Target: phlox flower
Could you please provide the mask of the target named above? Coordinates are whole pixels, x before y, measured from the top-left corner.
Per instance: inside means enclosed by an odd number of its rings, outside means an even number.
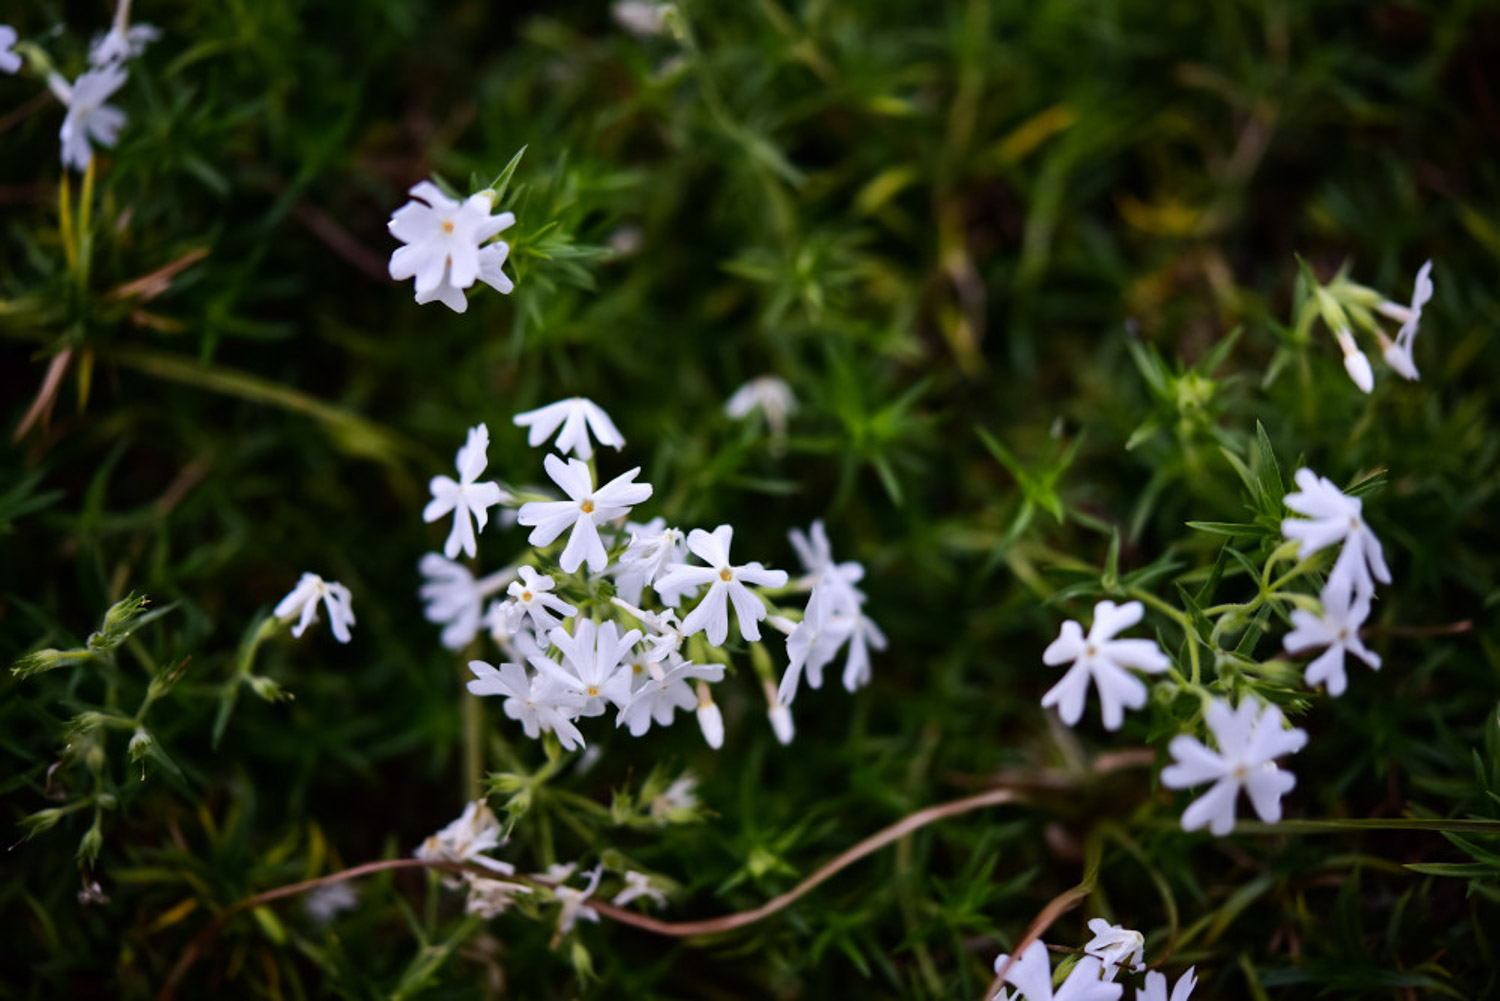
[[[62,164],[80,171],[86,170],[93,156],[92,142],[107,147],[113,146],[126,121],[125,113],[105,102],[127,81],[126,71],[117,64],[86,71],[71,85],[55,72],[48,77],[49,88],[68,108],[60,130]]]
[[[1036,940],[1006,969],[1004,981],[1016,987],[1025,1001],[1118,1001],[1123,992],[1123,985],[1101,980],[1102,964],[1098,958],[1091,956],[1080,959],[1063,983],[1054,993],[1050,959],[1046,945]],[[1004,969],[1009,957],[1002,953],[995,961],[994,967],[997,974]]]
[[[658,592],[685,586],[694,587],[709,583],[709,590],[699,603],[683,620],[683,635],[691,635],[703,629],[711,645],[722,645],[728,634],[728,604],[733,604],[741,634],[746,641],[757,641],[760,637],[758,624],[767,614],[764,603],[745,586],[751,584],[776,588],[786,585],[788,577],[785,571],[769,569],[756,562],[738,566],[731,565],[729,554],[733,531],[730,525],[720,525],[712,534],[696,528],[689,535],[688,548],[708,565],[701,567],[675,563],[654,585]]]
[[[1121,967],[1134,973],[1144,969],[1143,958],[1145,939],[1140,932],[1112,924],[1096,917],[1088,922],[1088,927],[1094,937],[1083,947],[1085,954],[1099,958],[1103,964],[1105,980],[1113,980]]]
[[[615,573],[617,595],[632,604],[638,603],[643,589],[653,583],[673,563],[684,562],[686,558],[685,535],[680,529],[667,526],[664,518],[657,517],[644,524],[628,522],[625,527],[631,541],[619,558]],[[682,596],[675,592],[661,597],[664,603],[675,608]]]
[[[129,5],[127,0],[118,5],[114,22],[107,33],[97,38],[91,46],[88,56],[89,65],[98,68],[118,64],[140,55],[148,44],[158,39],[161,33],[156,27],[145,23],[128,25]]]
[[[508,717],[521,723],[528,738],[537,739],[544,730],[554,732],[563,748],[572,751],[585,745],[582,734],[572,722],[583,710],[585,700],[541,675],[530,677],[521,665],[503,662],[498,670],[484,661],[473,660],[468,665],[475,678],[467,683],[468,690],[475,695],[505,695],[506,699],[502,707]]]
[[[832,661],[853,630],[851,617],[834,615],[834,593],[824,586],[814,589],[807,603],[803,618],[790,633],[787,640],[788,664],[778,691],[778,700],[789,706],[797,694],[801,675],[805,672],[810,686],[816,689],[822,686],[824,668]]]
[[[1372,596],[1375,582],[1390,583],[1391,578],[1379,540],[1362,520],[1362,500],[1345,494],[1329,480],[1303,467],[1295,473],[1294,480],[1299,490],[1286,495],[1285,504],[1290,510],[1307,517],[1283,519],[1282,530],[1286,539],[1298,541],[1298,558],[1303,559],[1328,546],[1341,543],[1342,547],[1329,578],[1330,587],[1338,580],[1353,588],[1356,595]]]
[[[1197,983],[1194,968],[1189,968],[1179,979],[1173,988],[1169,998],[1167,990],[1167,978],[1161,972],[1151,971],[1146,973],[1144,987],[1137,990],[1136,1001],[1188,1001]]]
[[[1283,638],[1283,647],[1289,652],[1326,646],[1324,652],[1307,665],[1305,680],[1309,687],[1326,684],[1329,695],[1336,697],[1342,695],[1346,688],[1345,653],[1350,653],[1365,661],[1372,668],[1378,670],[1382,664],[1381,658],[1362,643],[1358,632],[1369,616],[1371,600],[1368,595],[1352,594],[1350,588],[1337,581],[1331,581],[1322,591],[1323,616],[1295,608],[1290,614],[1293,630]]]
[[[1413,343],[1418,330],[1423,308],[1431,298],[1434,290],[1430,275],[1432,263],[1429,259],[1422,265],[1416,276],[1411,304],[1407,307],[1388,301],[1381,302],[1376,309],[1402,324],[1395,339],[1384,344],[1384,359],[1394,370],[1408,380],[1417,381],[1419,377],[1413,354]]]
[[[472,862],[501,874],[509,875],[515,872],[511,864],[488,857],[486,853],[504,843],[501,825],[484,800],[476,800],[467,804],[461,816],[427,839],[414,852],[415,857],[429,861]]]
[[[788,538],[804,569],[804,576],[796,582],[798,587],[813,590],[826,583],[831,592],[858,605],[863,602],[863,596],[855,587],[863,578],[865,571],[863,565],[855,561],[835,562],[824,523],[820,519],[813,522],[807,535],[795,528],[789,531]]]
[[[617,596],[611,602],[626,612],[642,624],[646,631],[642,642],[647,648],[645,661],[654,664],[673,659],[678,653],[685,639],[680,622],[672,611],[653,612],[642,609]]]
[[[1360,390],[1367,394],[1372,392],[1374,384],[1373,370],[1366,355],[1358,349],[1352,334],[1346,327],[1338,326],[1333,332],[1343,354],[1343,359],[1347,374]]]
[[[1206,711],[1206,720],[1218,747],[1217,753],[1192,736],[1180,733],[1168,745],[1175,762],[1161,771],[1162,784],[1174,790],[1213,781],[1212,787],[1185,810],[1180,823],[1186,832],[1207,826],[1213,834],[1221,836],[1229,833],[1235,825],[1235,806],[1239,790],[1244,789],[1261,820],[1271,823],[1281,820],[1281,797],[1296,786],[1295,775],[1276,766],[1273,759],[1300,750],[1308,741],[1305,730],[1283,727],[1284,718],[1279,708],[1248,697],[1234,710],[1222,698],[1215,698]]]
[[[600,919],[597,912],[588,906],[587,902],[597,888],[602,874],[602,865],[592,870],[587,886],[581,890],[560,884],[553,888],[554,896],[562,906],[557,918],[556,935],[559,937],[570,932],[578,919],[596,922]],[[567,868],[571,876],[571,865]]]
[[[765,375],[750,380],[738,388],[726,402],[725,411],[730,418],[744,419],[759,411],[773,437],[779,440],[785,437],[789,416],[797,411],[798,403],[790,387],[784,380],[772,375]]]
[[[637,466],[595,490],[588,464],[575,458],[565,462],[550,453],[543,462],[547,473],[570,499],[565,501],[533,501],[522,505],[518,514],[518,524],[533,528],[528,540],[534,546],[548,546],[565,531],[572,530],[558,563],[566,573],[574,573],[585,561],[592,573],[605,571],[609,558],[595,526],[623,517],[630,508],[652,496],[652,485],[632,482],[640,470]]]
[[[849,636],[849,649],[841,679],[843,685],[847,691],[852,692],[870,682],[871,676],[869,648],[881,651],[886,649],[887,641],[883,633],[870,618],[856,612]]]
[[[443,626],[441,642],[448,649],[459,650],[472,641],[482,625],[481,609],[484,599],[514,578],[514,572],[502,571],[477,582],[469,570],[461,564],[435,553],[428,553],[422,557],[418,568],[425,580],[419,589],[419,596],[426,604],[424,615],[429,622]]]
[[[433,498],[424,509],[423,520],[431,523],[451,512],[454,516],[454,523],[444,547],[444,553],[451,560],[461,551],[471,558],[477,555],[476,533],[484,529],[488,521],[488,508],[502,503],[507,496],[495,482],[476,482],[487,466],[488,432],[486,424],[482,423],[469,430],[466,444],[457,451],[456,464],[461,480],[456,481],[444,475],[434,476],[429,484]]]
[[[291,629],[293,636],[299,638],[312,622],[318,621],[317,607],[320,600],[328,612],[329,626],[337,641],[347,644],[351,639],[350,627],[356,623],[352,607],[352,595],[348,588],[338,582],[324,581],[319,575],[304,572],[296,585],[275,607],[272,614],[283,622],[298,621]]]
[[[392,214],[387,229],[405,245],[393,252],[388,273],[396,280],[415,278],[415,290],[420,302],[438,298],[453,307],[452,298],[438,291],[446,284],[456,290],[468,289],[481,277],[480,247],[516,220],[510,211],[491,216],[493,205],[489,194],[481,193],[470,196],[461,203],[447,196],[431,181],[422,181],[408,190],[413,199]]]
[[[769,702],[768,719],[778,742],[784,746],[789,746],[795,736],[795,724],[789,707],[778,699],[773,689],[770,694],[773,701]]]
[[[563,655],[563,665],[544,657],[532,657],[532,666],[549,677],[564,690],[585,700],[581,715],[594,716],[603,713],[605,699],[623,710],[630,698],[631,672],[621,664],[641,637],[640,631],[632,629],[621,636],[616,622],[610,621],[600,625],[589,619],[576,620],[573,635],[560,627],[551,630],[547,636]]]
[[[20,55],[11,51],[18,38],[18,34],[14,28],[8,25],[0,24],[0,72],[11,74],[15,73],[21,68],[23,61]]]
[[[707,684],[700,680],[697,685],[698,705],[696,711],[697,720],[706,743],[713,749],[720,749],[724,741],[724,725],[721,711],[713,700]]]
[[[1079,623],[1071,620],[1064,623],[1059,636],[1043,653],[1043,662],[1051,667],[1071,661],[1071,667],[1061,680],[1042,697],[1041,704],[1044,708],[1056,705],[1063,722],[1070,726],[1076,725],[1082,715],[1089,681],[1093,681],[1099,693],[1103,723],[1107,730],[1116,730],[1122,725],[1124,708],[1139,709],[1146,703],[1147,688],[1128,668],[1154,674],[1166,671],[1171,664],[1153,639],[1114,639],[1117,633],[1138,623],[1145,611],[1140,601],[1117,605],[1111,601],[1102,601],[1096,604],[1092,626],[1086,638]]]
[[[666,895],[659,889],[651,885],[649,876],[643,872],[627,871],[624,874],[625,887],[611,899],[611,903],[616,906],[624,906],[632,901],[644,897],[661,906],[665,906],[667,902]]]
[[[653,665],[642,685],[630,696],[618,715],[616,726],[626,725],[634,737],[645,735],[653,720],[659,726],[671,725],[675,710],[693,710],[697,704],[697,697],[688,679],[717,683],[723,679],[725,669],[720,664],[697,665],[690,662],[683,662],[664,672]]]
[[[544,633],[561,624],[561,620],[576,615],[576,608],[552,593],[554,583],[551,577],[540,574],[531,566],[522,566],[518,570],[519,579],[512,582],[507,589],[509,600],[505,602],[506,612],[513,632],[519,629],[525,618],[529,617],[535,632]]]
[[[520,883],[504,880],[489,879],[469,874],[467,878],[469,886],[469,891],[465,906],[465,912],[487,920],[496,917],[508,909],[513,902],[516,895],[533,893],[532,888]]]
[[[531,411],[515,415],[513,421],[516,426],[528,428],[528,444],[533,447],[540,445],[561,428],[555,443],[558,452],[565,455],[571,451],[577,458],[587,461],[593,453],[590,431],[601,446],[608,445],[618,450],[623,448],[625,440],[606,412],[591,400],[574,396]]]
[[[357,907],[360,901],[357,890],[347,882],[336,882],[318,887],[307,894],[303,902],[303,907],[309,917],[317,924],[326,925],[343,912]]]

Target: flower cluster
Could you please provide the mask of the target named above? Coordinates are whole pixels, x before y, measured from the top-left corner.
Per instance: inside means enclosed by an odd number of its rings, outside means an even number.
[[[1353,329],[1362,329],[1376,340],[1386,364],[1400,376],[1412,382],[1420,378],[1412,350],[1424,307],[1431,298],[1434,290],[1431,277],[1431,260],[1422,265],[1415,278],[1410,305],[1397,303],[1362,285],[1349,281],[1342,270],[1327,286],[1316,286],[1298,326],[1310,324],[1314,316],[1321,317],[1333,335],[1343,354],[1345,367],[1352,381],[1365,393],[1373,391],[1374,375],[1370,362],[1355,340]],[[1376,319],[1376,313],[1400,325],[1396,334],[1391,338]]]
[[[484,630],[502,652],[499,664],[472,658],[470,692],[501,697],[503,712],[534,739],[550,734],[567,750],[586,743],[577,722],[613,711],[616,725],[637,736],[673,722],[678,712],[694,712],[707,743],[717,749],[724,741],[723,718],[710,689],[724,679],[729,643],[763,644],[762,622],[785,634],[787,666],[779,687],[763,673],[770,658],[752,657],[768,699],[768,721],[783,744],[794,736],[789,707],[803,674],[818,688],[825,667],[846,648],[843,682],[851,691],[870,680],[870,649],[884,649],[886,639],[863,611],[865,596],[856,586],[865,573],[859,563],[835,561],[823,523],[789,535],[806,572],[794,583],[785,571],[735,557],[733,526],[684,530],[659,517],[635,522],[632,513],[654,495],[637,466],[600,483],[595,471],[596,446],[623,449],[625,440],[609,416],[590,399],[570,398],[513,417],[535,447],[553,440],[558,454],[546,454],[542,464],[556,492],[514,491],[481,479],[488,465],[489,429],[477,424],[456,457],[459,478],[433,477],[426,521],[454,518],[443,555],[429,553],[420,561],[427,618],[441,626],[443,645],[463,650]],[[531,548],[512,565],[481,579],[455,560],[460,552],[473,557],[495,506],[512,511]],[[773,603],[799,592],[809,594],[802,613]]]
[[[1144,937],[1138,932],[1095,918],[1087,924],[1094,937],[1083,947],[1084,956],[1078,960],[1061,984],[1054,988],[1048,947],[1038,940],[1014,958],[1002,952],[993,965],[997,975],[1003,975],[1003,983],[1015,988],[1015,995],[1002,987],[994,997],[998,1001],[1115,1001],[1123,997],[1125,985],[1115,981],[1120,972],[1139,973],[1143,971]],[[1178,980],[1168,997],[1166,976],[1156,971],[1145,972],[1144,984],[1136,989],[1136,1001],[1188,1001],[1197,982],[1194,968],[1189,968]]]

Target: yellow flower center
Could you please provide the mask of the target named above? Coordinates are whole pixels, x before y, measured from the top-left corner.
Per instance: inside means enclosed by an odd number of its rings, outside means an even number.
[[[580,506],[582,512],[586,514],[591,514],[595,511],[595,506],[592,500],[589,499],[582,502]]]
[[[444,220],[441,225],[442,230],[446,233],[449,234],[453,233],[455,228],[454,223],[450,220]]]
[[[722,581],[727,582],[731,581],[734,578],[731,571],[728,567],[720,570],[719,576]]]

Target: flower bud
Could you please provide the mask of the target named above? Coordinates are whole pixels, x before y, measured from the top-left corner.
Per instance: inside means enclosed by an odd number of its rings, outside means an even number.
[[[1344,365],[1351,379],[1361,391],[1367,394],[1372,392],[1374,383],[1373,372],[1367,357],[1357,349],[1344,355]]]
[[[768,712],[769,719],[779,743],[785,746],[791,743],[795,735],[795,728],[793,719],[789,709],[786,705],[777,702],[771,706]]]
[[[700,680],[697,686],[698,706],[696,712],[699,724],[706,742],[712,748],[716,750],[722,747],[724,739],[724,729],[722,715],[718,706],[713,702],[707,685]]]

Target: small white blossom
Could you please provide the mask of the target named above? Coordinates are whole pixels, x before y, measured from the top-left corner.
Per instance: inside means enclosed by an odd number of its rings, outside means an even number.
[[[1050,959],[1046,945],[1036,940],[1006,970],[1004,981],[1016,987],[1027,1001],[1118,1001],[1123,992],[1123,985],[1101,980],[1102,964],[1098,958],[1091,956],[1080,959],[1062,985],[1054,993]],[[994,967],[997,974],[1004,968],[1009,957],[1002,953],[995,961]]]
[[[1361,391],[1367,394],[1372,392],[1374,384],[1373,372],[1368,359],[1358,348],[1350,331],[1344,327],[1336,327],[1334,331],[1334,336],[1341,349],[1346,370],[1351,379]]]
[[[473,660],[468,665],[475,678],[467,683],[468,690],[475,695],[507,695],[502,708],[508,717],[521,723],[527,736],[536,740],[544,730],[554,732],[563,748],[571,751],[585,745],[582,734],[571,721],[582,713],[584,700],[541,675],[529,677],[524,667],[514,663],[502,663],[499,669],[483,661]]]
[[[21,56],[11,50],[18,38],[18,34],[14,28],[8,25],[0,24],[0,72],[11,74],[16,73],[21,67],[23,63]]]
[[[519,579],[510,584],[507,591],[509,599],[505,604],[512,631],[518,630],[526,617],[531,618],[532,628],[538,633],[544,633],[561,624],[561,620],[576,615],[576,608],[552,593],[554,583],[551,577],[540,574],[531,566],[523,566],[518,569]]]
[[[1380,303],[1376,308],[1386,315],[1400,322],[1401,326],[1394,341],[1386,343],[1384,349],[1384,358],[1391,367],[1406,379],[1414,381],[1420,379],[1413,355],[1413,343],[1418,330],[1424,305],[1431,299],[1434,290],[1430,275],[1432,264],[1430,260],[1423,264],[1416,276],[1411,304],[1408,308],[1388,301]]]
[[[88,53],[88,61],[94,68],[102,68],[124,62],[141,54],[147,45],[160,37],[160,30],[150,24],[138,23],[127,27],[128,3],[122,3],[117,10],[116,18],[110,30],[95,40]]]
[[[518,524],[534,528],[527,541],[534,546],[548,546],[565,531],[571,529],[569,540],[558,562],[565,572],[574,573],[585,561],[592,573],[605,571],[609,558],[595,526],[619,518],[652,495],[652,485],[633,483],[640,467],[634,468],[595,490],[588,464],[575,458],[565,462],[550,453],[543,462],[547,473],[570,499],[565,501],[532,501],[521,506],[518,517]]]
[[[1140,621],[1145,610],[1139,601],[1118,605],[1111,601],[1101,601],[1095,606],[1093,624],[1086,638],[1078,622],[1070,620],[1063,624],[1059,637],[1044,651],[1043,662],[1052,667],[1071,661],[1071,667],[1061,680],[1042,697],[1041,704],[1044,708],[1056,705],[1063,722],[1070,726],[1076,725],[1082,715],[1089,681],[1093,681],[1099,693],[1103,723],[1107,730],[1116,730],[1123,724],[1124,709],[1140,709],[1147,699],[1147,687],[1127,669],[1131,668],[1148,673],[1159,673],[1167,670],[1171,663],[1153,639],[1114,639],[1116,634]]]
[[[415,857],[426,860],[477,864],[500,874],[509,875],[515,872],[511,864],[488,857],[485,853],[500,846],[504,841],[501,824],[483,799],[468,802],[461,816],[427,839],[414,852]]]
[[[685,815],[697,809],[699,801],[696,795],[697,777],[690,772],[685,772],[676,779],[660,794],[652,799],[649,810],[651,819],[664,822],[675,816]]]
[[[393,252],[389,266],[390,277],[399,281],[414,277],[418,302],[438,298],[457,310],[451,295],[439,291],[444,285],[451,286],[458,295],[481,278],[481,246],[516,221],[510,211],[491,216],[493,205],[489,193],[474,194],[461,203],[447,196],[432,182],[422,181],[408,190],[413,199],[393,213],[387,229],[405,245]],[[488,251],[490,269],[498,268],[495,251]],[[498,252],[499,263],[504,261],[504,252]]]
[[[820,518],[812,523],[809,533],[805,535],[796,527],[789,531],[788,538],[804,569],[804,576],[797,581],[797,587],[812,590],[825,583],[833,593],[858,605],[863,602],[863,596],[855,586],[863,579],[865,571],[863,565],[855,561],[835,562],[824,523]]]
[[[746,641],[759,641],[758,622],[766,617],[767,611],[761,600],[748,589],[747,583],[777,588],[785,585],[788,578],[785,571],[768,569],[756,562],[738,566],[731,565],[729,555],[733,529],[728,525],[720,525],[712,534],[695,528],[688,538],[688,548],[708,565],[701,567],[675,563],[655,585],[658,592],[685,586],[695,587],[709,582],[709,590],[699,603],[683,620],[684,635],[691,635],[703,629],[711,645],[722,645],[728,634],[728,604],[733,604],[741,634]]]
[[[531,887],[515,882],[504,880],[489,879],[469,874],[467,878],[469,889],[465,907],[466,913],[489,920],[503,913],[514,901],[514,897],[519,894],[529,894],[533,892]]]
[[[510,571],[502,571],[477,582],[466,566],[435,553],[427,553],[419,563],[419,570],[425,579],[419,590],[419,596],[426,604],[424,615],[429,622],[443,626],[441,642],[448,649],[459,650],[471,642],[481,627],[481,609],[485,598],[504,585],[515,575]]]
[[[293,636],[300,638],[311,623],[317,621],[317,606],[320,599],[328,612],[330,628],[338,642],[347,643],[352,639],[349,627],[355,624],[355,617],[352,611],[352,596],[348,588],[337,582],[325,581],[314,573],[302,573],[297,586],[274,607],[273,614],[284,623],[298,620],[291,630]]]
[[[805,672],[810,686],[816,689],[822,686],[824,668],[833,660],[844,643],[851,635],[853,624],[848,616],[836,616],[833,611],[834,597],[829,588],[815,588],[807,603],[803,618],[787,638],[788,665],[779,688],[778,700],[789,706],[798,692],[800,676]]]
[[[1310,688],[1325,683],[1329,696],[1341,696],[1346,689],[1345,652],[1350,653],[1365,661],[1372,668],[1378,670],[1381,665],[1381,658],[1362,644],[1358,631],[1369,616],[1371,600],[1368,595],[1356,595],[1339,581],[1332,581],[1322,592],[1323,613],[1321,617],[1300,609],[1294,609],[1290,614],[1293,630],[1283,638],[1284,649],[1290,652],[1326,646],[1326,650],[1308,665],[1304,679]]]
[[[693,710],[698,702],[693,688],[689,683],[689,679],[718,683],[724,678],[724,667],[718,664],[699,665],[686,661],[664,672],[655,667],[619,712],[616,725],[626,725],[633,736],[643,736],[654,720],[659,727],[671,725],[675,710]]]
[[[722,748],[724,740],[724,725],[721,711],[713,700],[706,683],[700,681],[697,686],[698,704],[696,716],[706,743],[714,750]]]
[[[1162,785],[1176,789],[1213,782],[1213,786],[1186,809],[1180,822],[1187,832],[1207,825],[1213,834],[1223,836],[1234,828],[1238,793],[1243,787],[1261,820],[1271,823],[1281,820],[1281,797],[1296,786],[1295,775],[1274,765],[1275,758],[1298,751],[1306,744],[1307,734],[1301,729],[1283,727],[1284,718],[1279,708],[1247,697],[1235,710],[1224,700],[1216,697],[1206,711],[1206,720],[1219,749],[1214,751],[1192,736],[1181,734],[1173,738],[1168,748],[1175,761],[1161,772]]]
[[[671,564],[686,561],[685,534],[679,529],[667,526],[664,518],[657,517],[644,524],[628,522],[625,527],[631,541],[619,558],[616,570],[616,594],[633,605],[639,602],[642,591],[664,573]],[[663,602],[670,607],[676,607],[682,594],[674,592],[667,595],[661,595]]]
[[[571,451],[577,458],[587,461],[593,453],[590,431],[601,446],[607,445],[619,450],[623,448],[625,440],[605,411],[590,400],[582,397],[573,397],[530,411],[515,415],[513,421],[516,426],[528,427],[528,444],[533,447],[540,445],[561,428],[555,443],[558,452],[565,455]]]
[[[795,724],[789,707],[778,698],[775,690],[771,689],[767,694],[770,699],[768,711],[768,718],[776,738],[781,745],[788,746],[793,742],[795,735]]]
[[[1113,981],[1120,967],[1135,973],[1143,970],[1144,936],[1139,932],[1096,918],[1088,921],[1088,927],[1094,937],[1083,946],[1085,954],[1099,958],[1103,964],[1105,979]]]
[[[433,498],[424,509],[423,520],[431,523],[450,513],[454,514],[454,523],[444,547],[444,553],[451,560],[461,551],[471,558],[477,555],[476,534],[484,529],[488,521],[488,508],[502,503],[506,496],[496,482],[476,482],[487,466],[489,438],[486,424],[482,423],[469,430],[466,442],[457,452],[456,465],[461,478],[458,482],[445,475],[434,476],[429,484]]]
[[[745,419],[757,410],[761,413],[773,437],[780,440],[785,437],[789,416],[798,410],[797,401],[789,385],[777,376],[765,375],[753,379],[740,386],[727,401],[724,412],[733,419]]]
[[[1151,971],[1146,973],[1144,987],[1137,990],[1136,1001],[1188,1001],[1197,983],[1195,968],[1189,968],[1179,979],[1173,988],[1169,998],[1167,990],[1167,978],[1161,972]]]
[[[1283,519],[1282,530],[1286,539],[1298,541],[1298,559],[1304,559],[1329,545],[1343,544],[1329,579],[1330,586],[1340,580],[1360,595],[1372,595],[1375,582],[1390,583],[1391,578],[1379,540],[1362,520],[1362,500],[1344,494],[1328,479],[1317,476],[1311,469],[1301,468],[1295,474],[1295,482],[1300,489],[1286,496],[1285,503],[1288,508],[1307,517]]]
[[[602,873],[602,866],[592,870],[587,886],[581,890],[561,885],[554,887],[553,892],[557,900],[562,906],[558,916],[556,932],[558,936],[564,935],[572,930],[577,920],[581,919],[594,922],[600,920],[597,913],[586,903],[598,886]],[[568,866],[569,875],[572,867]]]
[[[551,630],[547,636],[563,655],[563,665],[544,657],[532,658],[532,665],[565,690],[585,700],[581,715],[593,716],[603,714],[605,699],[623,710],[630,700],[631,672],[621,664],[641,637],[639,630],[630,630],[621,637],[617,624],[611,620],[600,625],[589,619],[579,619],[572,635],[560,627]]]
[[[117,65],[86,71],[71,86],[58,74],[51,74],[48,79],[49,87],[68,109],[60,130],[62,164],[80,171],[86,170],[93,156],[92,142],[109,148],[114,145],[126,121],[124,113],[112,105],[104,103],[127,81],[126,71]]]
[[[634,900],[644,897],[661,906],[665,906],[667,902],[666,893],[651,885],[648,874],[628,870],[624,875],[625,887],[611,899],[611,903],[620,908]]]
[[[308,893],[304,899],[303,906],[307,914],[316,924],[327,924],[341,913],[357,906],[359,901],[358,892],[346,880],[320,886]]]
[[[622,28],[639,38],[655,36],[663,34],[668,13],[675,9],[675,5],[655,0],[618,0],[611,7],[612,16]]]

